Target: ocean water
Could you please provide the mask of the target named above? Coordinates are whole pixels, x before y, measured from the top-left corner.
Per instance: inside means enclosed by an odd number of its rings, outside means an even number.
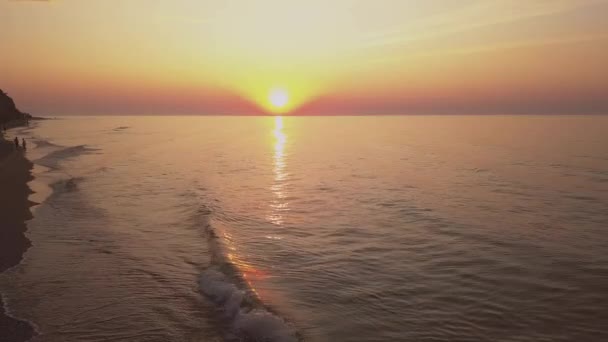
[[[27,233],[33,243],[22,264],[0,276],[0,287],[12,315],[33,322],[40,334],[34,341],[608,341],[608,116],[393,116],[389,117],[74,117],[43,121],[20,133],[30,141],[29,158],[36,162],[33,200],[39,201]]]

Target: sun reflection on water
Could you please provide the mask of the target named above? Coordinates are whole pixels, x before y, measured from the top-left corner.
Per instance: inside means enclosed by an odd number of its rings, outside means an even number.
[[[270,205],[271,209],[271,213],[268,218],[273,224],[282,225],[284,221],[283,213],[288,210],[288,203],[286,200],[285,185],[288,175],[286,170],[287,164],[285,152],[285,147],[288,137],[284,132],[283,116],[276,116],[275,121],[274,129],[272,132],[274,136],[274,145],[273,168],[274,179],[271,188],[274,198]]]

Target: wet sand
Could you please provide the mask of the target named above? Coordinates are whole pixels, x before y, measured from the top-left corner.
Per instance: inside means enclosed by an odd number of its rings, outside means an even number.
[[[15,151],[13,143],[0,138],[0,273],[20,263],[25,252],[32,244],[24,234],[27,228],[25,222],[32,217],[30,210],[31,202],[27,199],[31,192],[27,184],[32,179],[31,172],[33,164],[27,160],[22,152]],[[34,330],[28,323],[20,321],[6,315],[1,296],[0,299],[0,341],[12,341],[16,342],[29,340],[34,334]]]

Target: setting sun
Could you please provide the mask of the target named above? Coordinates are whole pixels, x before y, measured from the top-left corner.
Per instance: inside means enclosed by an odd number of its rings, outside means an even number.
[[[269,95],[269,99],[270,103],[275,110],[282,110],[286,107],[289,102],[289,96],[288,92],[284,89],[280,88],[275,88],[270,91]]]

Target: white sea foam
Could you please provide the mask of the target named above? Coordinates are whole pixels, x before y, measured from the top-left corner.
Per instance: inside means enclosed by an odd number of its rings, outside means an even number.
[[[228,319],[234,334],[246,340],[257,341],[280,342],[294,342],[298,341],[295,331],[286,321],[263,308],[257,308],[249,307],[246,303],[247,296],[245,292],[229,281],[227,276],[215,269],[211,268],[202,273],[199,282],[201,291],[223,310],[226,319]]]

